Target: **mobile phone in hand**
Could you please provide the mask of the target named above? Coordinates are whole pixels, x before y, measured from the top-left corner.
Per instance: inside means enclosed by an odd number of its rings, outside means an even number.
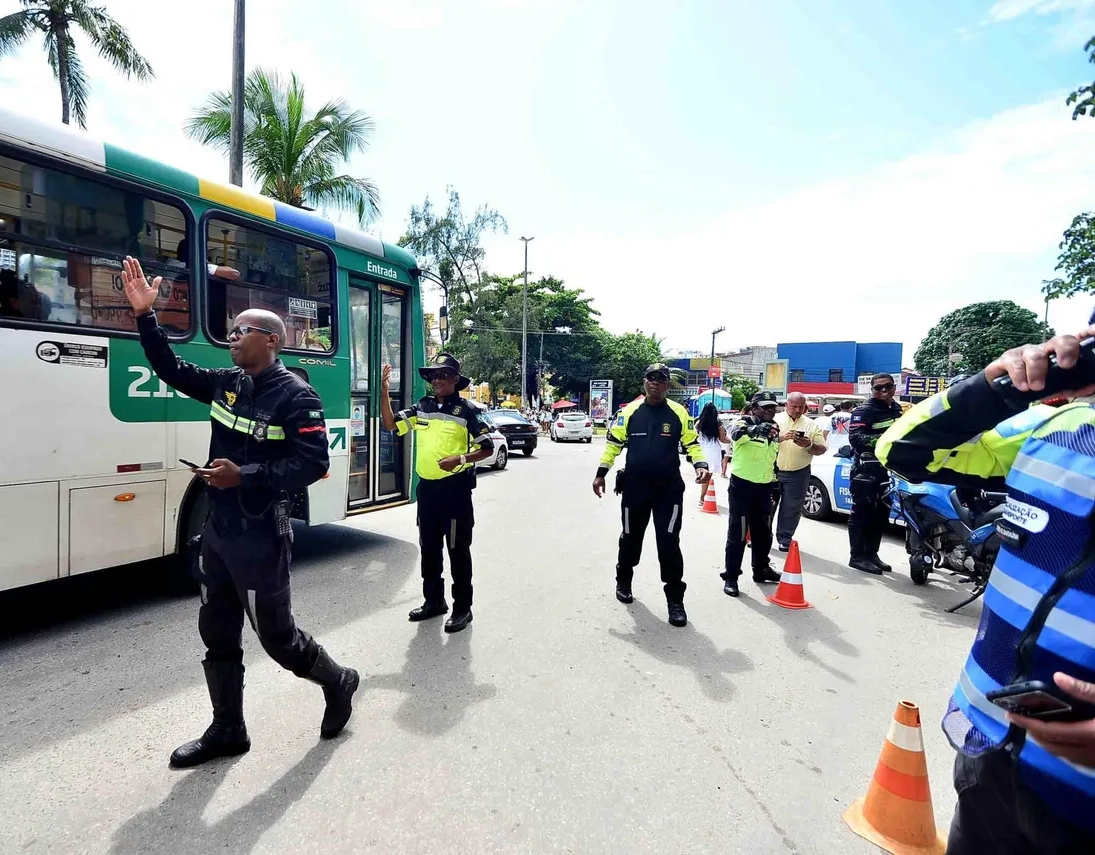
[[[179,458],[179,462],[182,463],[191,469],[196,470],[202,468],[197,464],[182,458]]]
[[[1003,687],[985,694],[988,700],[1011,713],[1040,720],[1067,721],[1082,721],[1095,718],[1095,707],[1066,695],[1056,685],[1042,681],[1028,681]]]

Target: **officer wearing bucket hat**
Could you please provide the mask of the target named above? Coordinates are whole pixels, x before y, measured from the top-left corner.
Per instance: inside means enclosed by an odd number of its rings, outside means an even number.
[[[416,444],[415,465],[418,476],[417,501],[424,603],[409,613],[409,619],[415,622],[439,616],[449,611],[444,589],[442,544],[447,542],[452,582],[453,613],[444,626],[447,632],[461,632],[472,620],[472,568],[471,547],[474,522],[472,500],[475,463],[490,456],[493,447],[488,428],[480,418],[477,405],[460,397],[458,393],[470,385],[470,379],[462,375],[459,361],[449,353],[439,353],[428,366],[418,369],[420,374],[433,387],[433,393],[397,414],[392,411],[389,390],[391,365],[384,365],[382,374],[381,413],[384,427],[401,435],[413,430]]]

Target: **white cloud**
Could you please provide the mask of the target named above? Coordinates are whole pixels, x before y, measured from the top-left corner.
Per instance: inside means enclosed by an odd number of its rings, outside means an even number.
[[[1010,21],[1027,14],[1046,15],[1064,12],[1082,12],[1095,7],[1095,0],[999,0],[990,9],[987,16],[989,20],[996,22]]]
[[[723,345],[847,339],[903,341],[907,364],[924,333],[943,314],[970,302],[1008,298],[1041,314],[1040,280],[1052,277],[1060,234],[1075,214],[1092,206],[1095,172],[1091,151],[1095,138],[1088,124],[1072,122],[1059,96],[1043,103],[1014,109],[963,128],[917,154],[851,178],[817,184],[758,207],[730,211],[695,234],[636,234],[626,238],[592,234],[539,234],[531,249],[531,268],[554,273],[594,295],[608,325],[618,331],[639,328],[666,336],[668,346],[705,348],[710,328],[724,324]],[[1094,296],[1051,306],[1050,321],[1070,332],[1085,321]],[[493,266],[508,271],[521,269],[520,246],[498,241],[491,256]]]

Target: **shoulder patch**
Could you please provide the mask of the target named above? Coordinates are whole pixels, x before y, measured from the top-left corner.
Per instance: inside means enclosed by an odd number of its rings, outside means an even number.
[[[316,410],[312,410],[307,413],[308,418],[315,419],[322,419],[323,415],[322,411]]]
[[[620,427],[624,426],[624,415],[621,411],[617,416],[615,424]]]

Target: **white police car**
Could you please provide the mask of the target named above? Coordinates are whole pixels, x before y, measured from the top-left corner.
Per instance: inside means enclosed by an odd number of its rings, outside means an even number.
[[[815,520],[825,520],[836,514],[850,515],[852,503],[850,484],[852,464],[852,454],[850,446],[846,445],[835,451],[829,451],[824,455],[814,458],[811,465],[811,474],[803,501],[803,517]],[[890,520],[899,525],[904,525],[904,521],[891,509]]]
[[[850,446],[845,446],[837,451],[830,451],[825,454],[814,458],[811,464],[811,476],[807,486],[803,502],[803,516],[815,520],[825,520],[835,513],[850,514],[851,507],[850,475],[852,464]]]

